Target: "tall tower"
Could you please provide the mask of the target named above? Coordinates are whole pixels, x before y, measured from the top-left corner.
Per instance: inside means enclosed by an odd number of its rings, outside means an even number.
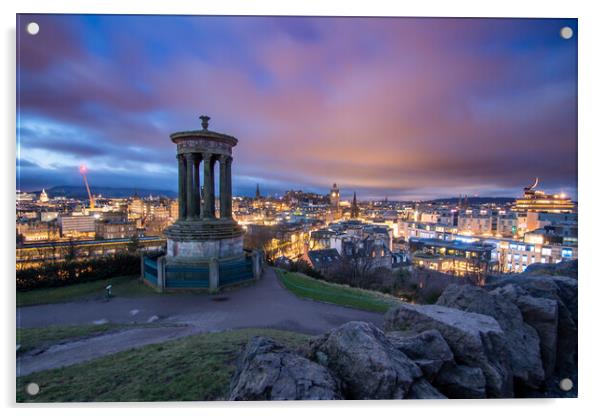
[[[256,186],[255,199],[260,199],[261,197],[259,185],[258,183]]]
[[[337,209],[339,208],[340,200],[340,193],[336,183],[334,183],[330,191],[330,203],[331,207]]]
[[[359,208],[357,204],[357,201],[356,192],[354,192],[351,210],[351,217],[354,218],[358,218],[359,216]]]

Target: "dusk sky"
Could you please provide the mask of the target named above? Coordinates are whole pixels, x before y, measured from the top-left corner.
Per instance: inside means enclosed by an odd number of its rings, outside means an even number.
[[[463,19],[142,16],[19,15],[17,28],[18,184],[25,191],[61,185],[82,185],[78,165],[88,165],[90,185],[177,190],[176,148],[169,138],[170,132],[200,129],[199,114],[211,115],[210,129],[236,136],[240,143],[234,148],[233,181],[234,195],[252,195],[258,182],[265,194],[297,189],[326,193],[334,181],[347,199],[356,190],[359,198],[424,199],[462,194],[485,196],[518,196],[535,177],[540,177],[541,188],[550,192],[565,192],[577,200],[577,19]],[[24,27],[31,21],[39,22],[40,32],[35,36],[28,35]],[[576,35],[567,41],[559,35],[562,27],[570,26]]]

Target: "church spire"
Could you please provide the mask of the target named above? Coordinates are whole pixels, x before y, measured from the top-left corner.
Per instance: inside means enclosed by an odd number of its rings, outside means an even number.
[[[352,205],[351,212],[351,217],[354,218],[358,218],[359,214],[359,207],[358,209],[356,193],[354,190]]]

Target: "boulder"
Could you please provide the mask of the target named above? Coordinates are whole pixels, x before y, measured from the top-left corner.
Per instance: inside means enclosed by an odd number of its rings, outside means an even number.
[[[404,303],[389,310],[385,316],[385,330],[390,331],[411,329],[417,331],[425,331],[431,329],[435,329],[439,331],[451,349],[457,362],[463,365],[481,368],[486,381],[486,389],[488,397],[513,397],[512,371],[504,332],[495,319],[490,316],[463,311],[438,305],[413,305]]]
[[[540,351],[544,370],[546,377],[551,376],[554,372],[556,361],[558,337],[558,301],[545,298],[537,298],[529,295],[524,289],[512,284],[508,285],[495,289],[490,293],[502,296],[511,301],[519,308],[525,322],[536,330],[540,339]]]
[[[574,279],[578,279],[578,260],[571,261],[563,261],[559,263],[552,264],[536,263],[529,265],[522,275],[557,275],[569,277]]]
[[[446,365],[439,373],[434,382],[438,389],[450,398],[467,399],[475,399],[486,398],[486,382],[484,374],[480,368],[461,365]]]
[[[544,275],[526,275],[504,275],[488,277],[487,288],[492,290],[512,283],[524,290],[532,297],[550,299],[557,302],[558,312],[558,325],[556,371],[565,374],[569,374],[575,371],[577,363],[577,280],[568,277]]]
[[[562,302],[570,312],[572,320],[577,324],[578,318],[578,280],[569,277],[553,275],[536,275],[512,274],[510,275],[488,276],[486,288],[491,289],[504,286],[508,284],[514,284],[525,290],[532,296],[558,300]]]
[[[418,379],[411,387],[405,399],[447,399],[447,397],[440,392],[434,387],[428,381],[424,379]]]
[[[340,387],[338,382],[326,368],[299,355],[268,338],[260,337],[255,337],[250,340],[239,358],[236,372],[231,382],[229,400],[326,400],[341,399]]]
[[[480,287],[471,285],[458,285],[454,284],[447,287],[437,301],[437,305],[455,308],[470,312],[491,316],[497,321],[504,332],[513,375],[525,385],[531,388],[538,388],[544,380],[545,376],[543,368],[540,350],[540,340],[536,330],[524,322],[521,312],[515,304],[503,296],[488,292]]]
[[[349,399],[398,399],[405,398],[414,382],[422,376],[420,368],[402,352],[395,348],[382,331],[370,323],[362,322],[349,322],[310,342],[311,357],[329,368],[331,372],[343,382],[345,395]]]
[[[436,330],[429,330],[417,334],[399,331],[394,331],[386,333],[387,337],[395,347],[401,351],[416,363],[421,369],[425,377],[428,381],[432,381],[443,366],[454,362],[454,357],[450,348],[440,333]]]

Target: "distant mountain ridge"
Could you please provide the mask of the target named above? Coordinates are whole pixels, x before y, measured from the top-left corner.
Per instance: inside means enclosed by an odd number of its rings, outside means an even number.
[[[467,201],[469,205],[474,205],[490,203],[503,204],[516,202],[516,198],[508,197],[468,197]],[[456,197],[454,198],[446,198],[434,199],[428,202],[447,203],[457,203],[460,198]]]
[[[125,188],[103,187],[93,186],[91,190],[94,196],[102,195],[102,197],[115,198],[122,198],[137,195],[141,197],[156,196],[163,196],[171,198],[177,197],[177,192],[173,191],[153,189],[133,188]],[[51,197],[61,196],[69,198],[87,198],[87,192],[85,186],[55,186],[46,190],[46,193]],[[34,193],[39,193],[42,191],[38,191]]]

